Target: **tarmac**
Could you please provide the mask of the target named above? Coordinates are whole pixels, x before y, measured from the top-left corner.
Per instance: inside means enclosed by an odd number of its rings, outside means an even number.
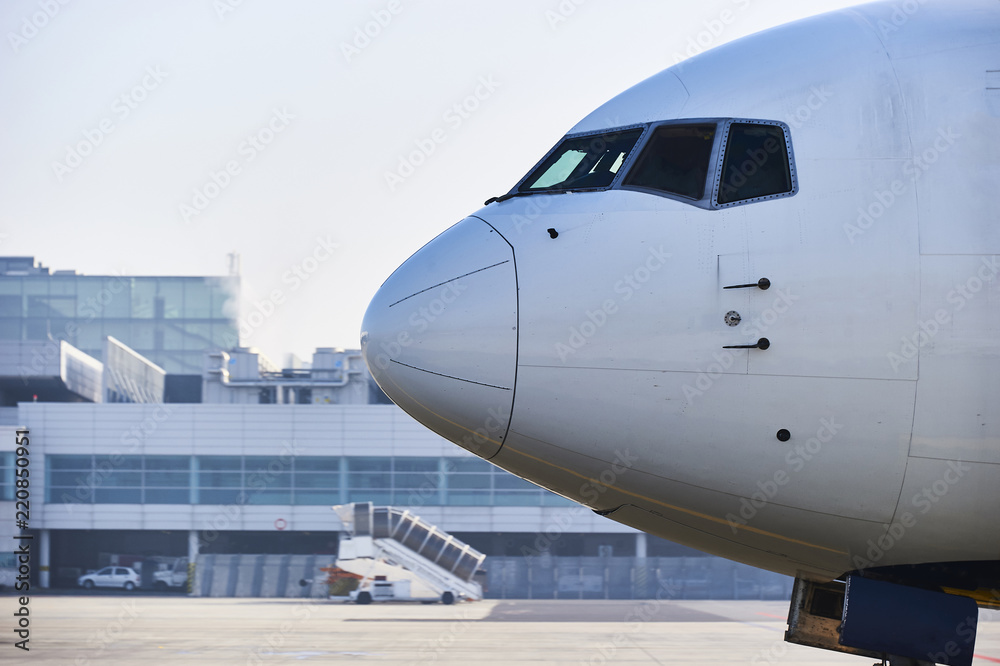
[[[45,595],[30,598],[29,652],[16,648],[12,612],[19,607],[15,596],[1,596],[0,662],[26,664],[236,664],[349,663],[480,666],[646,664],[731,666],[735,664],[768,665],[773,664],[871,666],[870,659],[787,644],[783,640],[788,603],[771,601],[603,601],[490,600],[452,605],[390,604],[357,605],[325,600],[189,598],[182,596],[103,593],[86,596]],[[1000,664],[1000,612],[982,610],[974,665]]]

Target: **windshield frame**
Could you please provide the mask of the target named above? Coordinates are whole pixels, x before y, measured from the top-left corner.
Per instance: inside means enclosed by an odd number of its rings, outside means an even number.
[[[796,195],[799,189],[796,165],[789,126],[783,121],[734,117],[695,117],[633,124],[565,135],[504,195],[490,201],[502,201],[515,197],[539,195],[549,195],[616,190],[636,191],[669,199],[707,210],[718,210]],[[791,191],[719,204],[718,200],[724,155],[730,128],[734,124],[758,124],[778,127],[783,131],[792,187]],[[714,124],[716,128],[708,164],[702,198],[695,200],[686,196],[658,189],[624,183],[630,176],[658,129],[667,126],[689,126]],[[539,171],[566,143],[584,138],[620,134],[635,130],[642,130],[609,184],[595,187],[583,187],[560,189],[522,189],[526,183],[540,176]]]
[[[722,144],[721,152],[717,157],[714,181],[711,185],[711,197],[712,207],[716,210],[794,196],[799,190],[797,170],[789,126],[782,121],[741,118],[725,118],[721,124],[718,131],[722,136]],[[725,159],[724,151],[732,126],[745,124],[775,127],[782,131],[784,139],[784,145],[791,188],[789,191],[735,200],[724,203],[719,203],[719,196],[722,182]]]

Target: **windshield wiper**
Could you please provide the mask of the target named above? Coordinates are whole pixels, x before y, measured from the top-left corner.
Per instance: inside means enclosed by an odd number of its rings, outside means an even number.
[[[588,191],[589,188],[579,190],[573,189],[541,189],[533,191],[518,191],[512,192],[496,197],[492,197],[484,202],[484,206],[494,202],[502,202],[516,197],[527,196],[538,194],[567,194],[582,191]]]
[[[496,197],[492,197],[485,201],[484,206],[494,202],[502,202],[518,196],[526,196],[538,193],[529,191],[524,192],[520,191],[515,191]]]

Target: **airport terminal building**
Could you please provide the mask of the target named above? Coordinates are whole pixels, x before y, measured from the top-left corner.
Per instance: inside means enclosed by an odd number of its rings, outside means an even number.
[[[79,285],[104,278],[59,274],[59,287],[43,288],[46,276],[30,258],[0,258],[0,304],[5,321],[19,321],[0,330],[0,510],[15,515],[15,430],[27,430],[30,441],[30,527],[35,543],[34,582],[43,587],[72,587],[81,573],[110,564],[130,565],[151,557],[186,557],[203,567],[217,556],[307,555],[328,566],[335,563],[341,524],[331,506],[357,501],[406,508],[487,555],[488,597],[649,597],[668,582],[678,596],[697,598],[786,598],[791,579],[731,563],[634,531],[482,461],[421,426],[386,399],[370,377],[358,351],[321,348],[301,367],[279,368],[254,349],[217,343],[236,338],[236,320],[231,306],[213,300],[232,294],[239,278],[183,278],[183,289],[169,289],[167,278],[115,278],[120,289],[113,298],[129,303],[115,311],[113,327],[101,317],[77,316],[94,295]],[[170,349],[168,331],[187,327],[202,333],[182,336],[182,348],[200,339],[198,374],[191,373],[195,349]],[[83,350],[73,344],[89,338],[88,326],[100,327],[100,345]],[[0,538],[13,544],[14,521],[0,521]],[[203,302],[188,310],[189,298]],[[75,332],[61,339],[55,331]]]

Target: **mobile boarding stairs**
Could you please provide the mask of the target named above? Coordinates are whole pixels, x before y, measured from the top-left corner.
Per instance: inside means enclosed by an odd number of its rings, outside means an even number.
[[[360,604],[367,604],[373,601],[412,601],[453,603],[457,600],[480,600],[484,597],[481,585],[473,579],[486,556],[406,510],[385,506],[374,506],[370,503],[353,503],[333,507],[344,525],[339,544],[337,567],[363,575],[358,588],[350,593],[350,599]],[[410,580],[386,581],[387,576],[374,575],[380,566],[385,570],[385,565],[394,565],[407,570],[438,596],[410,596]]]

